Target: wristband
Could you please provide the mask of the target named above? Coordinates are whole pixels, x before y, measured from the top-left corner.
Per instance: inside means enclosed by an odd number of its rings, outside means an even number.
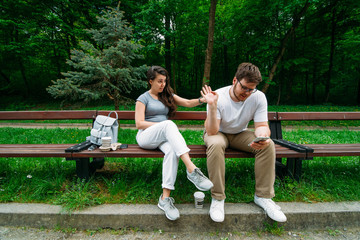
[[[199,100],[203,97],[200,97],[198,98],[199,104],[203,104],[204,103]]]

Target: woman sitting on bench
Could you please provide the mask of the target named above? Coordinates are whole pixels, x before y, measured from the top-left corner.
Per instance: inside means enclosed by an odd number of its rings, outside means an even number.
[[[166,216],[170,220],[177,220],[180,216],[179,211],[174,205],[174,199],[170,197],[170,192],[175,189],[174,185],[176,180],[179,158],[183,161],[186,167],[187,177],[200,191],[209,191],[213,186],[212,182],[197,168],[191,160],[189,154],[190,149],[188,148],[184,139],[177,127],[175,123],[167,119],[175,114],[177,105],[188,107],[193,107],[201,104],[205,102],[205,98],[193,99],[189,100],[180,97],[174,93],[170,85],[170,81],[168,73],[165,69],[159,66],[152,66],[147,73],[147,79],[150,90],[139,96],[136,103],[135,114],[136,127],[139,129],[136,138],[139,146],[145,149],[154,149],[159,148],[165,155],[163,160],[162,179],[162,184],[163,192],[159,199],[158,207],[164,211]]]

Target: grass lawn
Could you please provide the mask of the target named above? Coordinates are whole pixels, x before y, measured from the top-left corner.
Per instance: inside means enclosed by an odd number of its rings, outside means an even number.
[[[104,169],[99,171],[87,182],[79,180],[75,174],[75,161],[67,161],[62,158],[0,158],[0,202],[35,202],[60,204],[69,210],[79,209],[89,206],[107,203],[146,203],[155,204],[161,192],[161,173],[162,163],[161,159],[139,158],[110,159],[106,160]],[[282,180],[277,179],[275,185],[276,201],[297,201],[312,202],[335,201],[360,201],[360,189],[358,185],[360,181],[360,157],[328,157],[305,161],[303,165],[303,173],[300,183],[289,179]],[[83,142],[90,132],[88,130],[72,129],[36,129],[0,128],[0,144],[11,143],[75,143]],[[253,159],[226,159],[226,186],[227,202],[252,202],[254,193],[254,184]],[[360,143],[359,132],[346,130],[331,131],[323,130],[313,130],[309,131],[298,129],[290,131],[283,131],[284,139],[300,143]],[[197,190],[187,179],[184,164],[180,163],[176,185],[172,195],[178,203],[189,203],[193,201],[193,193]],[[186,130],[182,132],[188,144],[203,144],[202,131]],[[121,129],[119,133],[119,142],[131,144],[135,143],[136,130]],[[195,163],[207,176],[206,159],[192,159]],[[206,201],[210,201],[209,191],[206,195]]]

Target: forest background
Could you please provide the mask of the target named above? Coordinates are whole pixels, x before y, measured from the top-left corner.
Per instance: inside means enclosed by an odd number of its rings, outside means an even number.
[[[214,22],[213,46],[209,84],[214,89],[230,84],[239,62],[252,62],[260,68],[264,80],[259,89],[265,91],[270,105],[289,104],[308,104],[360,105],[360,2],[351,0],[218,0],[199,0],[195,1],[183,0],[122,0],[120,7],[132,31],[131,41],[142,45],[139,51],[143,58],[134,60],[132,66],[161,65],[169,71],[171,78],[171,85],[180,96],[190,98],[198,97],[203,82],[209,36],[209,20],[211,20],[211,6],[216,6]],[[1,0],[0,5],[0,79],[1,109],[10,101],[53,101],[52,96],[45,90],[51,85],[52,81],[63,77],[62,73],[73,70],[66,62],[71,57],[71,50],[79,48],[81,40],[93,43],[100,49],[86,29],[96,29],[100,23],[96,19],[109,7],[117,7],[119,2],[111,0]],[[146,89],[143,86],[125,96],[133,100]]]

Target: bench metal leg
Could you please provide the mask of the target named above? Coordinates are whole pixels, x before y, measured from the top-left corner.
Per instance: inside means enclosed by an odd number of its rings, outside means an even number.
[[[104,158],[93,158],[93,160],[90,164],[89,169],[90,167],[90,172],[91,174],[95,173],[96,169],[100,169],[103,168],[105,160]]]
[[[302,160],[304,159],[296,159],[295,162],[295,166],[293,175],[295,180],[299,182],[300,178],[301,178],[302,166]]]
[[[91,174],[90,173],[90,159],[88,158],[78,158],[73,160],[76,160],[76,173],[78,177],[84,179],[88,180],[89,179]]]
[[[292,178],[299,182],[300,178],[301,178],[302,166],[302,161],[306,158],[288,158],[287,161],[287,167],[288,171],[290,174]]]
[[[284,177],[288,175],[287,168],[282,162],[282,159],[281,158],[277,158],[275,164],[275,168],[276,176],[280,178],[281,180],[285,178]]]
[[[67,158],[67,160],[75,160],[76,162],[76,173],[79,178],[88,180],[92,174],[94,174],[97,169],[101,169],[104,165],[105,158],[93,158],[93,160],[94,161],[90,162],[90,158]]]
[[[293,177],[295,162],[295,158],[287,158],[287,161],[286,166],[289,172],[292,176],[290,177]]]

